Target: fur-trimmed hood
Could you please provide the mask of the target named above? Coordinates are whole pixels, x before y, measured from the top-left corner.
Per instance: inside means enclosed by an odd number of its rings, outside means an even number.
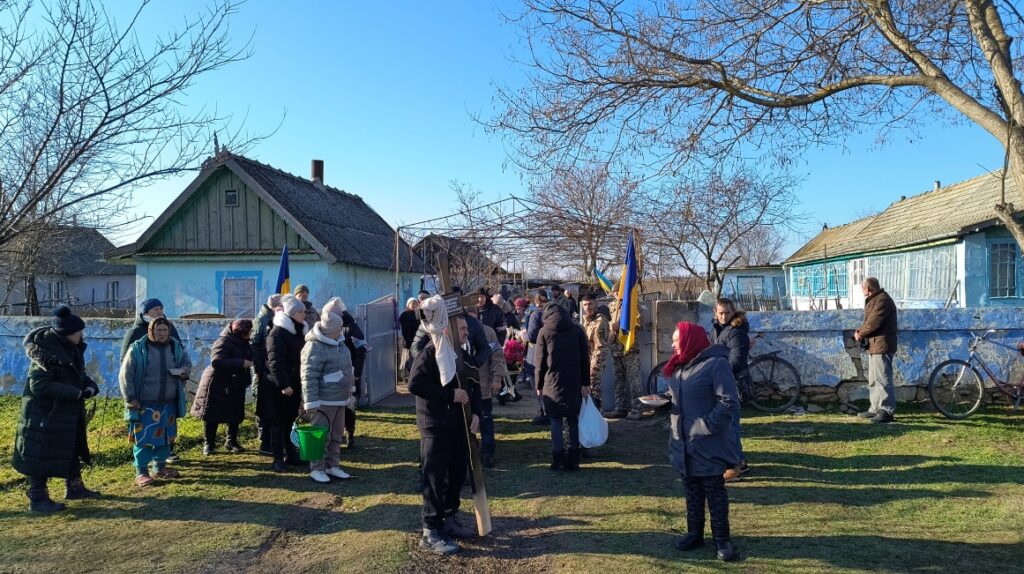
[[[29,359],[43,369],[49,371],[61,365],[71,366],[77,368],[81,367],[76,362],[71,347],[64,338],[57,334],[49,327],[40,327],[27,334],[23,341],[23,346]],[[87,345],[83,342],[76,347],[83,355]]]

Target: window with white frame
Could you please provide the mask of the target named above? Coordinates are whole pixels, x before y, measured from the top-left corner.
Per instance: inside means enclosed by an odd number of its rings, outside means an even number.
[[[222,303],[223,315],[228,318],[253,318],[256,314],[256,277],[231,277],[223,279],[223,298]]]
[[[852,280],[851,285],[861,286],[866,278],[866,265],[864,259],[857,259],[852,261],[851,262]]]
[[[1017,297],[1016,275],[1016,258],[1017,252],[1015,243],[1005,242],[1007,243],[994,243],[990,245],[990,296],[996,298]]]
[[[53,281],[49,283],[48,295],[49,301],[52,305],[54,305],[61,302],[65,297],[65,285],[63,281]]]

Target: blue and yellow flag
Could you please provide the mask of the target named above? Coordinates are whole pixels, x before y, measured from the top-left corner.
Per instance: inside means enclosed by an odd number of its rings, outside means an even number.
[[[285,244],[282,251],[278,278],[275,292],[282,295],[291,293],[291,289],[289,268],[288,249],[286,244]]]
[[[600,285],[605,292],[608,293],[612,292],[613,288],[613,282],[609,279],[595,267],[594,273]]]
[[[625,261],[617,295],[619,303],[619,339],[624,348],[624,352],[628,352],[635,343],[636,333],[636,327],[639,322],[639,264],[635,248],[633,231],[629,232],[628,241]]]

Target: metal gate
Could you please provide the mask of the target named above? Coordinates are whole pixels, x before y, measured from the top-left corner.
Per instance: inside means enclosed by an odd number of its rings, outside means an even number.
[[[375,404],[395,393],[397,384],[396,369],[396,343],[397,339],[395,299],[390,295],[366,304],[358,305],[356,319],[364,333],[371,350],[367,355],[362,376],[362,394],[359,404],[365,406]]]

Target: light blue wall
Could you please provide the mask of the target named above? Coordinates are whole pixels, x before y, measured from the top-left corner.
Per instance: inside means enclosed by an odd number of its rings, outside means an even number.
[[[1017,308],[935,310],[923,309],[902,310],[899,314],[899,348],[894,361],[895,380],[897,385],[925,386],[932,371],[940,362],[950,358],[966,358],[968,354],[969,331],[983,332],[988,329],[996,329],[997,333],[990,338],[1010,345],[1024,339],[1024,309]],[[761,335],[751,355],[778,350],[781,356],[796,366],[805,385],[835,386],[858,375],[856,369],[844,345],[844,334],[850,335],[863,321],[863,310],[841,310],[841,311],[748,313],[751,336]],[[1001,347],[983,344],[979,351],[998,375],[1003,376],[1013,366],[1019,363],[1020,354]]]
[[[125,331],[132,325],[133,320],[86,318],[85,340],[88,346],[85,356],[87,370],[100,386],[102,394],[112,396],[118,395],[117,377],[120,364],[120,347]],[[21,394],[23,390],[29,363],[22,346],[24,336],[36,327],[50,325],[50,320],[46,318],[10,317],[0,320],[0,394]],[[210,348],[228,322],[227,320],[176,320],[174,323],[194,365],[192,378],[197,381],[202,371],[210,362]]]

